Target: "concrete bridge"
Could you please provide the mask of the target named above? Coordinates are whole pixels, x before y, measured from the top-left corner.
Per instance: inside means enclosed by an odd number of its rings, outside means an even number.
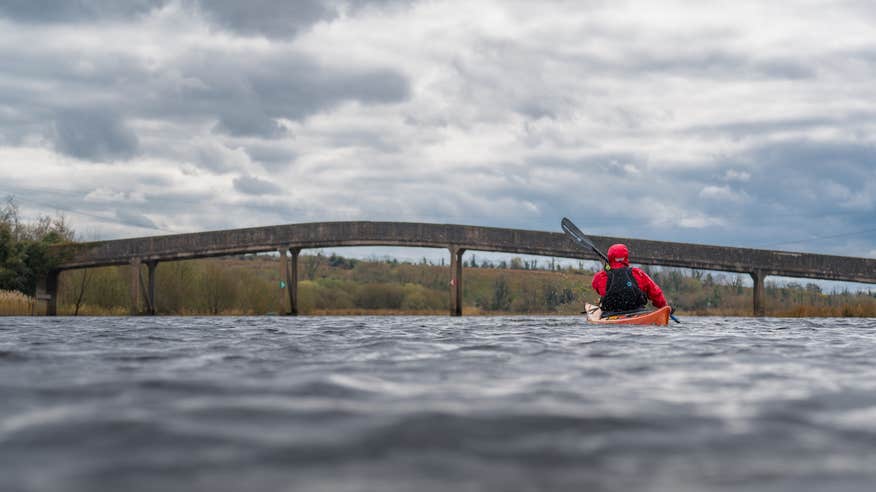
[[[53,315],[57,313],[58,275],[63,270],[114,265],[130,265],[131,314],[140,314],[141,292],[145,296],[146,312],[155,314],[155,270],[158,262],[274,251],[279,252],[278,268],[288,287],[281,292],[285,314],[298,314],[298,255],[302,249],[350,246],[389,246],[443,248],[450,252],[450,265],[448,277],[451,315],[459,316],[462,312],[462,254],[468,250],[513,253],[591,260],[598,260],[595,254],[578,246],[562,233],[446,224],[383,222],[325,222],[295,224],[72,244],[59,247],[65,260],[41,282],[40,295],[48,301],[47,313]],[[604,252],[612,243],[623,242],[629,246],[636,264],[654,265],[745,273],[753,278],[753,314],[764,316],[764,280],[767,275],[872,283],[876,283],[876,259],[859,258],[611,237],[588,236]],[[147,266],[147,279],[140,276],[143,263]]]

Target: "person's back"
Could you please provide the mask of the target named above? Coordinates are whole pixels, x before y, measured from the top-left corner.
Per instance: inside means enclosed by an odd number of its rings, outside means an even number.
[[[657,309],[667,305],[665,298],[659,286],[641,269],[629,266],[629,255],[628,248],[622,244],[615,244],[608,249],[607,256],[609,261],[608,268],[597,273],[593,278],[592,286],[601,297],[600,306],[603,312],[616,312],[636,310],[645,306],[649,299]]]

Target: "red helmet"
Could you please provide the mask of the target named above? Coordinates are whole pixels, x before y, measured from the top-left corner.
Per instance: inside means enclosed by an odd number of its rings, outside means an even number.
[[[623,244],[614,244],[607,250],[607,255],[609,262],[609,266],[613,268],[625,266],[629,266],[629,249]]]

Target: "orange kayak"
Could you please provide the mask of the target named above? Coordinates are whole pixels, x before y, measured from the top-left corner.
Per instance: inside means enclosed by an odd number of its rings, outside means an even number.
[[[585,308],[588,322],[596,324],[624,324],[647,325],[659,325],[663,326],[668,325],[671,308],[666,306],[653,311],[642,313],[611,316],[605,318],[601,318],[602,310],[597,306],[589,304],[585,304]]]

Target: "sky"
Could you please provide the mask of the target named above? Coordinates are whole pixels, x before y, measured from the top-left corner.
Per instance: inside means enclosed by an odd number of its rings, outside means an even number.
[[[293,223],[346,220],[415,221],[559,231],[560,218],[568,215],[588,234],[857,256],[876,257],[876,3],[856,0],[733,1],[300,0],[2,0],[0,8],[0,196],[14,196],[24,216],[62,213],[82,239],[108,239]]]

